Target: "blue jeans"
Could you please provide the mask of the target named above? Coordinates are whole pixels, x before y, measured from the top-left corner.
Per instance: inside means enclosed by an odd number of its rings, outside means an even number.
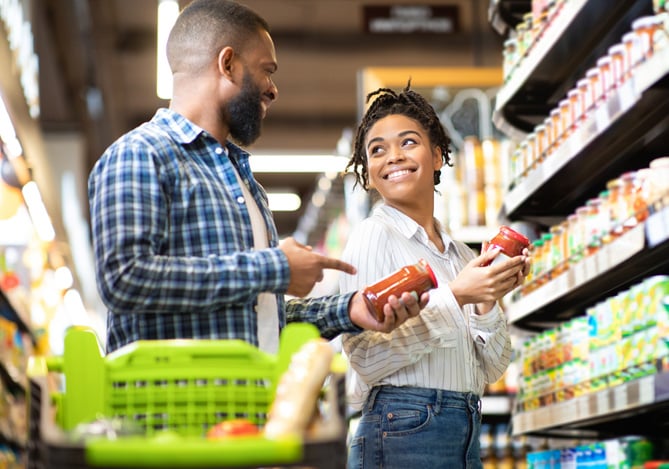
[[[347,469],[413,469],[434,469],[438,468],[457,469],[482,469],[479,441],[481,418],[479,397],[472,393],[463,393],[434,389],[409,387],[379,386],[373,388],[362,410],[362,417],[350,444]]]

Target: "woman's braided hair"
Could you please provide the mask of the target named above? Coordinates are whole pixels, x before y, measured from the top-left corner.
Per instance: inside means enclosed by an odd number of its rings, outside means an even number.
[[[356,184],[360,184],[367,191],[369,182],[365,138],[371,127],[379,120],[390,115],[403,115],[418,122],[428,133],[430,144],[440,146],[444,163],[452,167],[449,148],[451,140],[446,133],[434,109],[422,95],[410,89],[410,80],[402,92],[398,93],[388,88],[381,88],[368,94],[366,98],[366,103],[375,98],[365,113],[358,127],[354,143],[353,154],[346,167],[347,172],[352,166],[356,179]],[[437,169],[434,173],[434,182],[435,186],[439,184],[441,171]]]

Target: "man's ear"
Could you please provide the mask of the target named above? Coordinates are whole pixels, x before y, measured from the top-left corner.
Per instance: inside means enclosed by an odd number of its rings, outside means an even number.
[[[230,46],[222,48],[218,55],[217,67],[218,65],[218,72],[222,75],[226,76],[230,80],[232,80],[232,72],[235,55],[234,49]]]

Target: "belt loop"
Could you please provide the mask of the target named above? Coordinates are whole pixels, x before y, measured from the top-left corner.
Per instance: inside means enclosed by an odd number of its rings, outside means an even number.
[[[373,408],[376,397],[381,387],[379,386],[374,386],[370,392],[367,399],[365,406],[367,408],[367,412],[371,412]]]
[[[443,392],[441,389],[437,389],[436,391],[434,407],[434,413],[439,414],[441,409],[443,396]]]

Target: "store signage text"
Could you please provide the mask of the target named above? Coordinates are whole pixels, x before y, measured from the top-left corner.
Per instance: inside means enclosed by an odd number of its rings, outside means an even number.
[[[4,24],[10,49],[13,53],[20,78],[20,82],[31,117],[35,118],[39,117],[40,111],[38,75],[39,71],[38,58],[34,50],[34,39],[29,21],[24,16],[24,2],[20,0],[0,0],[0,19]]]
[[[448,34],[458,31],[458,6],[430,5],[395,5],[389,6],[369,5],[363,7],[364,25],[366,32],[376,34]]]

